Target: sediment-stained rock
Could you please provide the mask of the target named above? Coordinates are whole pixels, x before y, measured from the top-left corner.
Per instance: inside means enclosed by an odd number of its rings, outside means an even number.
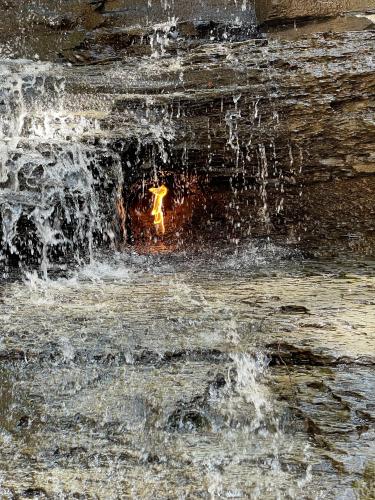
[[[279,0],[255,0],[256,12],[259,21],[263,23],[270,23],[279,24],[283,22],[295,20],[301,18],[308,18],[313,19],[325,17],[329,17],[348,12],[375,12],[375,5],[374,0]]]

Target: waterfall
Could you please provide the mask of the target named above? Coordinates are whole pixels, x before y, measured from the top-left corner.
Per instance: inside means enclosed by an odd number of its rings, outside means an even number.
[[[65,81],[58,67],[44,63],[3,61],[0,78],[2,114],[0,120],[0,147],[1,213],[0,226],[2,246],[0,258],[4,261],[9,257],[22,259],[27,257],[38,262],[46,276],[52,254],[56,258],[62,255],[66,258],[78,261],[86,253],[91,259],[95,240],[114,240],[115,206],[116,193],[122,181],[122,172],[120,158],[109,151],[107,142],[96,138],[100,131],[100,124],[96,117],[77,113],[64,109],[65,93]],[[104,198],[103,191],[107,191],[108,199]]]

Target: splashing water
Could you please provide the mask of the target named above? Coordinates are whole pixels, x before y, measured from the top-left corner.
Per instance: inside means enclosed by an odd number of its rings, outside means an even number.
[[[105,144],[95,144],[84,136],[90,132],[92,138],[100,128],[96,117],[87,117],[64,111],[64,80],[59,74],[59,70],[51,65],[30,62],[18,63],[10,61],[2,64],[1,82],[3,111],[0,121],[0,139],[1,220],[2,260],[9,253],[15,256],[25,253],[38,259],[43,275],[47,275],[51,254],[62,253],[80,261],[81,250],[86,249],[91,259],[95,238],[113,239],[113,221],[104,220],[103,203],[97,189],[101,183],[109,182],[111,177],[115,179],[113,190],[122,182],[122,172],[119,159],[111,155],[112,166],[105,171],[104,166],[110,155]],[[25,241],[20,238],[21,231],[29,235]]]

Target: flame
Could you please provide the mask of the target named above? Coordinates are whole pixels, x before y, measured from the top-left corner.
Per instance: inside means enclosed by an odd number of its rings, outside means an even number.
[[[157,231],[164,235],[165,231],[164,220],[164,216],[162,208],[163,204],[163,200],[168,192],[167,186],[161,185],[163,186],[150,188],[149,190],[154,196],[153,206],[151,214],[154,216],[154,223],[156,226]]]

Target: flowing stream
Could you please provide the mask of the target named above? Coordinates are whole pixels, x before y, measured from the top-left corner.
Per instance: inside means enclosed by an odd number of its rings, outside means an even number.
[[[3,498],[312,498],[360,498],[370,498],[374,456],[372,416],[374,376],[369,355],[374,327],[374,266],[370,263],[328,263],[305,262],[271,245],[251,248],[213,258],[208,255],[142,256],[131,254],[104,256],[64,278],[45,280],[30,272],[23,281],[11,280],[1,286],[1,462],[1,491]]]
[[[147,75],[157,74],[154,87],[185,85],[180,55],[166,56],[177,19],[154,27],[150,57],[133,58],[126,67],[110,62],[104,77],[98,68],[9,58],[0,59],[0,458],[0,497],[5,499],[48,498],[152,499],[191,498],[312,499],[374,499],[375,456],[374,331],[375,264],[371,260],[346,258],[310,260],[288,246],[276,245],[266,237],[257,242],[247,239],[232,245],[158,250],[157,246],[148,254],[126,244],[123,197],[124,172],[140,170],[142,145],[152,148],[151,165],[156,184],[170,155],[178,129],[179,111],[155,110],[152,96],[140,113],[133,107]],[[273,142],[258,145],[258,188],[261,201],[259,215],[266,228],[269,221],[268,192],[269,176],[278,169],[276,155],[270,164],[265,150],[276,150]],[[223,129],[228,137],[228,148],[236,153],[235,171],[239,177],[242,171],[237,123],[241,118],[240,93],[234,91],[230,110],[223,110]],[[252,127],[261,122],[257,104],[251,108]],[[214,48],[220,56],[227,51],[224,41]],[[283,211],[283,182],[276,212]],[[127,110],[115,105],[127,97]],[[273,112],[273,127],[280,118]],[[164,73],[175,77],[163,82]],[[233,207],[238,193],[233,189]]]

